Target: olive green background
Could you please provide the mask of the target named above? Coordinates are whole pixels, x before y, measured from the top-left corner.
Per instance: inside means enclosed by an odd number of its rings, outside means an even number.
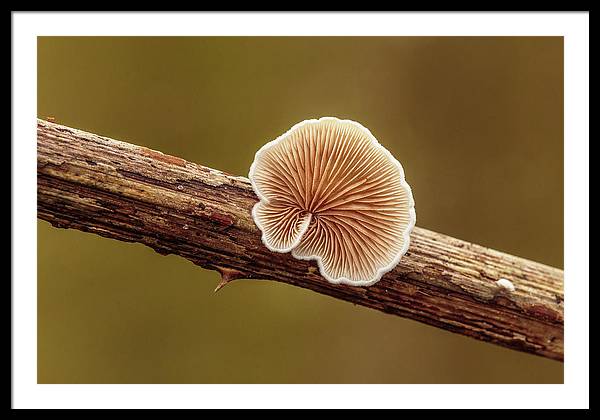
[[[47,37],[38,38],[38,118],[53,117],[60,123],[145,146],[245,177],[257,149],[301,120],[323,116],[350,118],[363,124],[402,162],[416,201],[417,225],[561,268],[563,264],[563,39],[556,37],[189,37],[185,38]],[[562,383],[563,364],[485,343],[287,285],[261,281],[238,281],[213,295],[219,276],[176,256],[161,256],[143,245],[123,243],[72,230],[57,229],[38,220],[38,382],[47,383]]]

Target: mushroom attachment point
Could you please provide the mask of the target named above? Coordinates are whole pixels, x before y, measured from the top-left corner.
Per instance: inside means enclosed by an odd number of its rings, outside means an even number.
[[[254,207],[252,213],[255,222],[262,233],[262,241],[269,250],[277,252],[292,252],[294,258],[317,261],[321,275],[331,283],[358,286],[369,286],[380,280],[383,275],[395,267],[408,248],[410,233],[415,224],[416,217],[411,189],[405,180],[402,166],[375,138],[368,129],[356,122],[329,117],[299,122],[283,135],[265,145],[257,152],[249,173],[253,188],[260,200]]]

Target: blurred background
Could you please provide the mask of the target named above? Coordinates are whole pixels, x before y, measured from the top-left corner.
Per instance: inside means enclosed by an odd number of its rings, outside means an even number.
[[[59,123],[152,148],[234,174],[246,176],[256,150],[301,120],[328,115],[356,120],[366,126],[402,163],[416,200],[417,225],[560,268],[563,264],[563,39],[556,37],[39,37],[38,42],[38,118],[53,117]],[[162,256],[141,245],[124,243],[77,231],[52,228],[48,222],[38,221],[38,383],[562,383],[563,364],[496,346],[280,283],[255,281],[236,282],[214,295],[219,275],[175,256]]]

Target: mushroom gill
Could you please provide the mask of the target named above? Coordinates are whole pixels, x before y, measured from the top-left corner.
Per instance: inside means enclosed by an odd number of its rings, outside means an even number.
[[[264,146],[257,152],[249,174],[254,190],[260,199],[253,209],[253,219],[262,232],[262,241],[273,252],[290,252],[296,258],[317,260],[321,275],[330,282],[362,286],[372,285],[394,267],[408,248],[410,232],[414,226],[416,218],[411,190],[405,181],[402,166],[373,136],[368,129],[353,121],[327,117],[317,120],[307,120],[297,124],[280,137]]]

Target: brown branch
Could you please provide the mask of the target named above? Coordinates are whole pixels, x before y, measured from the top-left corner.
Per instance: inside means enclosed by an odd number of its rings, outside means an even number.
[[[38,120],[38,217],[57,227],[73,228],[124,241],[143,243],[161,254],[177,254],[202,267],[219,271],[223,279],[218,288],[235,279],[264,279],[278,281],[305,288],[340,299],[511,348],[559,360],[563,360],[563,274],[560,270],[420,228],[413,230],[410,249],[396,268],[371,287],[354,287],[330,284],[320,276],[315,263],[297,260],[287,254],[272,253],[265,248],[249,212],[257,200],[247,179],[230,175],[152,150],[45,121]],[[515,288],[514,292],[496,283],[501,277],[511,281]]]

